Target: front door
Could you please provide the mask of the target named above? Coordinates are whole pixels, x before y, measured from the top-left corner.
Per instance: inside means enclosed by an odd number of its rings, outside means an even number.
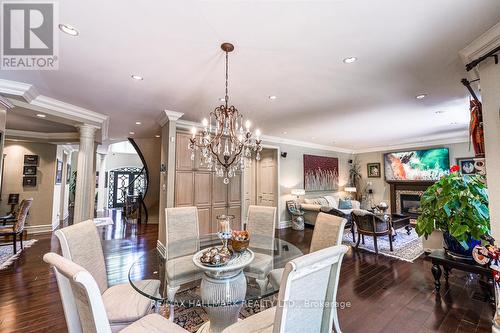
[[[116,171],[114,175],[113,207],[123,207],[127,195],[133,194],[134,188],[133,186],[128,187],[134,180],[138,173],[121,171]]]

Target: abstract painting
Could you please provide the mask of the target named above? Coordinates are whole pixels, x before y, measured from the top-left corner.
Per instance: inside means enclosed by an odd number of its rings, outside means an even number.
[[[437,149],[416,150],[412,151],[388,153],[384,155],[385,169],[385,176],[387,181],[431,181],[438,180],[449,172],[450,163],[449,160],[449,152],[447,148],[435,148]]]
[[[338,191],[338,178],[339,174],[338,163],[338,158],[310,155],[303,155],[304,171],[304,185],[306,191]]]

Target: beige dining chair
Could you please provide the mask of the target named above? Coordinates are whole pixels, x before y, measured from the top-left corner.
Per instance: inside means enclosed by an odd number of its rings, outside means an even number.
[[[276,221],[276,207],[250,205],[248,209],[248,216],[246,224],[246,228],[250,234],[250,247],[255,251],[255,257],[251,264],[246,267],[245,270],[248,276],[255,278],[262,292],[266,291],[268,284],[268,274],[273,270],[273,257],[275,233]]]
[[[198,215],[198,211],[196,207],[175,207],[165,209],[166,251],[166,273],[167,281],[166,285],[167,291],[167,297],[169,301],[173,301],[178,290],[181,284],[193,281],[202,277],[202,271],[195,266],[192,260],[193,255],[200,250]],[[170,319],[174,320],[174,307],[171,302],[170,309]]]
[[[63,256],[86,269],[95,279],[100,292],[112,331],[117,332],[151,312],[152,301],[141,295],[128,283],[111,286],[108,285],[106,267],[100,239],[97,228],[93,220],[89,220],[57,230],[55,234],[59,240]],[[63,306],[69,333],[76,333],[81,332],[82,328],[78,320],[77,305],[72,302],[70,297],[64,297]],[[144,280],[136,283],[141,289],[153,294],[158,292],[160,280]],[[72,291],[66,283],[58,280],[61,293],[71,295]]]
[[[310,253],[329,247],[342,244],[342,241],[345,224],[347,223],[347,219],[324,213],[319,213],[317,216],[312,237],[309,253]],[[269,280],[273,287],[277,289],[280,285],[284,269],[284,268],[272,270],[269,275]]]
[[[264,332],[285,333],[330,333],[333,326],[335,333],[341,333],[337,312],[336,300],[339,278],[343,257],[349,248],[344,245],[336,245],[296,258],[286,264],[278,297],[278,305],[249,317],[224,329],[222,333]]]
[[[99,282],[95,280],[91,273],[81,266],[55,253],[48,253],[44,255],[43,260],[53,267],[58,282],[63,281],[67,285],[71,292],[67,293],[64,289],[59,288],[62,301],[66,303],[70,302],[74,303],[77,309],[76,315],[72,320],[78,321],[80,328],[79,332],[88,333],[109,333],[113,332],[107,314],[108,310],[102,298]],[[183,333],[189,332],[158,314],[149,314],[133,322],[119,331],[122,333]],[[67,321],[68,330],[73,323]],[[128,301],[126,305],[131,306],[134,302]]]

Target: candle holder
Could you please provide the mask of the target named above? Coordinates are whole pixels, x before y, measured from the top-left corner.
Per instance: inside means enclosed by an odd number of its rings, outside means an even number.
[[[217,215],[218,225],[218,236],[222,243],[222,247],[221,247],[220,251],[222,254],[231,255],[231,252],[228,247],[228,240],[232,238],[231,221],[236,217],[233,215],[219,215],[218,217]]]

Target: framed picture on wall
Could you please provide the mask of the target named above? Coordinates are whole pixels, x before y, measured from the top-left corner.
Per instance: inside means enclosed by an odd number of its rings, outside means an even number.
[[[368,178],[380,178],[381,176],[381,163],[367,163],[367,172]]]
[[[63,167],[63,163],[61,160],[57,159],[56,164],[56,175],[55,184],[61,184],[62,180]]]
[[[456,158],[456,163],[460,168],[460,172],[464,175],[469,175],[480,174],[484,175],[486,174],[485,163],[485,159],[483,158],[478,158],[471,157],[467,158]]]
[[[33,165],[37,166],[38,164],[39,159],[38,155],[24,155],[24,165]]]
[[[305,191],[334,191],[338,190],[339,170],[338,158],[322,156],[307,155],[303,154],[304,178]]]
[[[36,176],[37,172],[37,166],[34,166],[27,165],[23,166],[23,175],[28,176]]]
[[[35,187],[37,184],[37,177],[33,176],[26,176],[24,177],[23,178],[23,187]]]
[[[71,176],[71,165],[69,164],[67,164],[66,182],[69,184]]]

